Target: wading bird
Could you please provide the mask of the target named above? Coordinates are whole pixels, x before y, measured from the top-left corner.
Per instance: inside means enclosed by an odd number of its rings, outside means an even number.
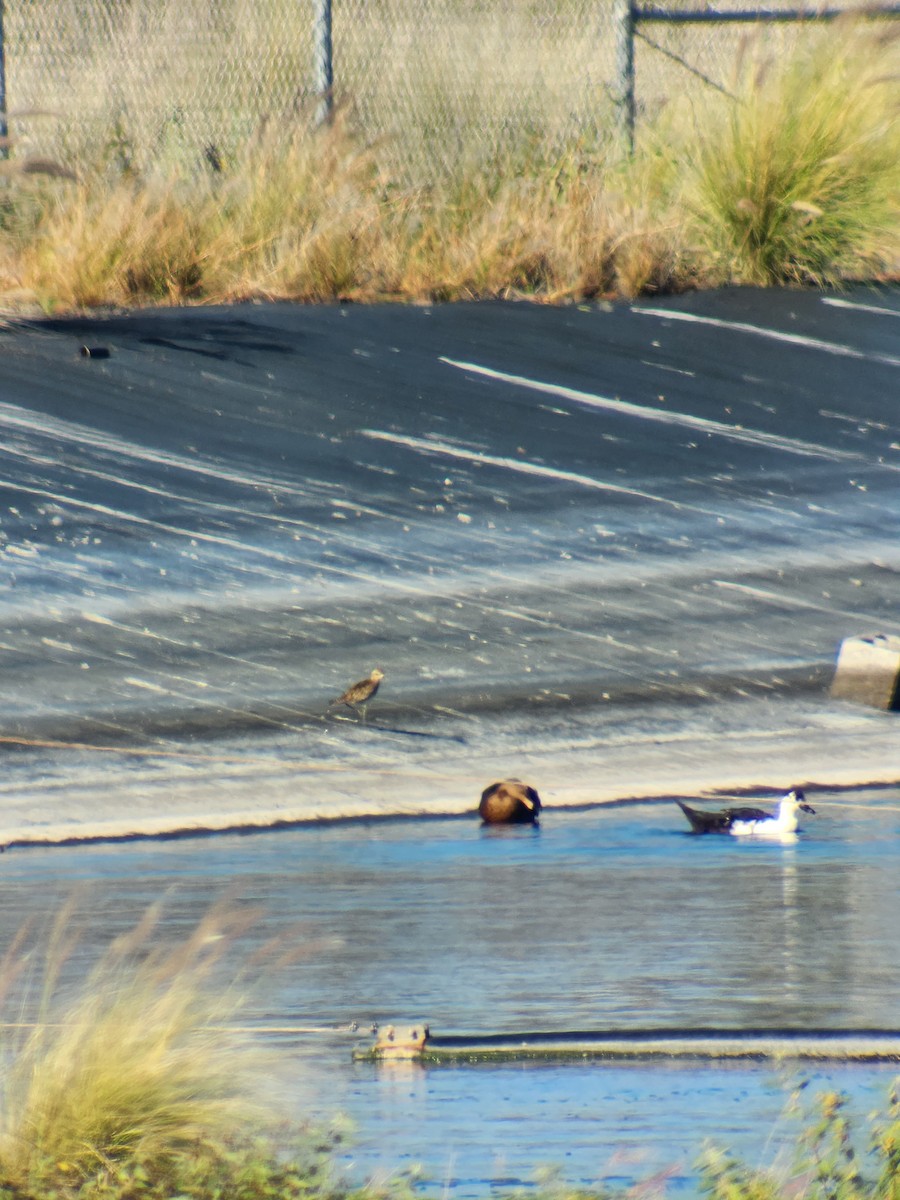
[[[692,831],[699,834],[714,833],[742,837],[764,838],[771,840],[792,840],[798,828],[798,812],[816,813],[806,801],[803,791],[796,787],[782,797],[774,812],[754,807],[731,807],[712,812],[695,809],[680,801],[676,801],[690,823]]]
[[[360,716],[360,710],[365,721],[366,705],[375,695],[384,676],[383,670],[375,667],[368,677],[353,684],[340,696],[330,701],[328,708],[343,704],[350,708]]]
[[[478,810],[483,822],[487,824],[536,824],[542,806],[540,798],[536,790],[517,779],[509,779],[493,783],[483,791]]]

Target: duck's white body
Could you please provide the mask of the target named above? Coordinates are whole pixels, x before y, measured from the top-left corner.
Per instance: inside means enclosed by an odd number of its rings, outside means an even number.
[[[748,806],[732,807],[714,811],[699,810],[680,800],[675,801],[689,821],[694,834],[730,835],[745,838],[766,839],[785,843],[795,841],[798,824],[798,813],[802,811],[812,813],[816,811],[806,802],[802,789],[796,788],[787,793],[781,800],[774,811]]]
[[[803,803],[802,794],[792,790],[783,797],[773,815],[750,820],[734,820],[729,829],[729,833],[733,836],[789,842],[796,840],[796,834],[799,824],[798,814]],[[808,811],[809,806],[803,805]]]

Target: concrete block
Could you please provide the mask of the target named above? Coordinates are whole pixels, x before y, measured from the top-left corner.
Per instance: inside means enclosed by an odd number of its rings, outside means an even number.
[[[885,710],[900,710],[900,636],[875,634],[847,637],[841,644],[831,691],[832,697],[849,700]]]
[[[421,1023],[416,1026],[400,1028],[391,1025],[379,1030],[373,1053],[377,1058],[404,1059],[413,1059],[421,1056],[429,1036],[429,1026],[425,1023]]]

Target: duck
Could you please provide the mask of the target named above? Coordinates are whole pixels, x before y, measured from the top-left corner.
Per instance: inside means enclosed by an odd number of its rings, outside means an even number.
[[[478,811],[484,824],[537,824],[542,805],[538,792],[532,787],[517,779],[507,779],[492,783],[482,793]]]
[[[793,788],[782,797],[774,812],[754,807],[732,807],[710,812],[696,809],[680,801],[676,801],[690,823],[692,831],[698,834],[715,833],[741,837],[775,840],[793,840],[799,825],[798,812],[815,813],[815,809],[807,803],[802,788]]]

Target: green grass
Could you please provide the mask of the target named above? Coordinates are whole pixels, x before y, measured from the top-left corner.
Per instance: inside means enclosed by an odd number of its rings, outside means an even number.
[[[753,1168],[726,1151],[716,1148],[705,1150],[699,1162],[702,1191],[711,1200],[897,1200],[900,1193],[900,1085],[900,1079],[892,1086],[885,1114],[873,1116],[861,1130],[850,1113],[847,1098],[838,1093],[827,1092],[816,1097],[813,1110],[807,1113],[793,1159],[779,1171]]]
[[[825,284],[851,276],[868,276],[895,257],[900,187],[900,104],[896,73],[889,68],[900,40],[891,28],[877,35],[843,20],[815,39],[816,45],[785,64],[769,63],[747,73],[737,99],[698,139],[692,158],[693,194],[690,201],[710,257],[724,277],[762,286],[790,282]]]

